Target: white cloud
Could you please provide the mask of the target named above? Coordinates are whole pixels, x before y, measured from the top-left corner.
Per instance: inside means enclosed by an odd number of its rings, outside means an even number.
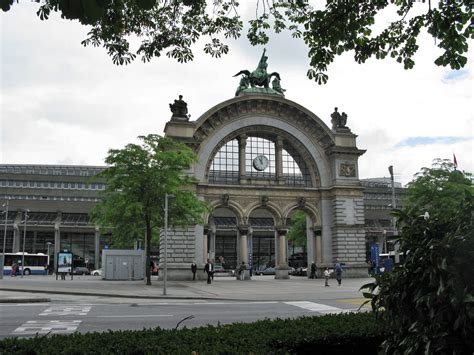
[[[202,46],[194,47],[196,60],[183,65],[163,56],[145,64],[138,60],[127,66],[115,66],[103,48],[83,47],[80,43],[86,36],[88,28],[72,21],[62,20],[55,14],[49,21],[40,21],[35,14],[38,4],[22,1],[1,17],[1,79],[0,163],[87,164],[102,164],[108,149],[121,147],[136,140],[136,136],[151,133],[161,134],[171,115],[168,104],[182,94],[188,105],[192,120],[196,120],[211,107],[233,97],[239,80],[232,75],[243,69],[255,69],[264,47],[250,47],[245,37],[231,43],[230,54],[220,59],[214,59],[202,53]],[[266,47],[269,58],[269,70],[280,72],[287,98],[309,109],[330,126],[330,115],[336,106],[348,114],[348,125],[358,137],[358,148],[368,150],[360,159],[359,173],[362,178],[388,175],[387,166],[394,165],[398,181],[405,183],[423,166],[429,166],[434,158],[452,158],[453,152],[457,156],[460,169],[473,171],[473,139],[447,144],[432,144],[428,146],[396,146],[409,137],[472,137],[472,55],[468,66],[458,75],[445,68],[436,67],[433,63],[439,51],[427,35],[420,38],[420,50],[415,59],[415,69],[408,71],[392,60],[369,60],[363,66],[355,63],[350,53],[339,57],[329,68],[329,83],[321,87],[306,78],[308,66],[307,50],[302,43],[284,35],[275,37]]]

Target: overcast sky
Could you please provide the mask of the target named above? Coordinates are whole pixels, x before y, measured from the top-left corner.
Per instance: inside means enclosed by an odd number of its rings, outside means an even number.
[[[230,53],[219,60],[203,54],[202,45],[193,47],[196,59],[192,63],[180,64],[163,56],[145,64],[138,60],[127,66],[115,66],[103,48],[83,47],[80,43],[86,36],[88,28],[75,21],[61,20],[58,15],[42,22],[36,15],[37,4],[22,0],[8,12],[0,14],[1,41],[0,164],[67,164],[102,165],[109,148],[122,148],[126,143],[136,142],[136,137],[150,133],[163,134],[164,124],[172,117],[168,106],[180,94],[184,96],[192,120],[196,120],[211,107],[234,96],[239,79],[231,76],[243,69],[253,70],[258,63],[263,47],[253,47],[243,38],[230,44]],[[358,148],[368,150],[359,160],[360,178],[389,176],[387,166],[393,165],[397,181],[406,184],[422,166],[430,166],[434,158],[452,159],[456,153],[459,170],[473,171],[473,58],[471,49],[468,67],[458,72],[433,65],[438,51],[431,36],[422,37],[414,70],[407,71],[393,60],[370,60],[364,65],[355,64],[350,53],[337,59],[329,68],[329,84],[320,86],[306,78],[308,60],[305,45],[286,36],[275,36],[267,46],[268,70],[280,72],[287,98],[308,108],[330,126],[330,115],[336,106],[348,115],[348,126],[357,136]]]

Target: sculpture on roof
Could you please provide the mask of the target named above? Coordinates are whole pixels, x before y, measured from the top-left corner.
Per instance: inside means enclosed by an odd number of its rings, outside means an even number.
[[[181,120],[184,121],[188,121],[189,119],[187,104],[184,100],[182,100],[183,96],[179,94],[179,98],[178,100],[174,100],[174,103],[169,105],[172,112],[172,116],[171,119]]]
[[[347,119],[347,114],[343,112],[341,115],[338,111],[338,109],[336,106],[334,113],[331,114],[331,118],[332,128],[334,130],[340,128],[348,128],[346,127]]]
[[[236,92],[236,97],[241,93],[263,93],[283,95],[285,90],[281,88],[280,81],[281,79],[279,73],[273,72],[269,74],[267,71],[267,60],[268,58],[265,54],[267,49],[264,49],[257,68],[251,72],[248,70],[242,70],[233,76],[235,77],[241,75],[242,75],[239,85]],[[275,77],[272,83],[272,88],[269,87],[272,77]]]

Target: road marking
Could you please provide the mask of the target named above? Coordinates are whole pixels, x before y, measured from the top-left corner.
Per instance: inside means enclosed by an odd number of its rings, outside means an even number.
[[[49,320],[47,321],[28,321],[17,328],[10,334],[15,335],[26,335],[45,334],[50,333],[55,334],[59,334],[72,333],[77,329],[81,322],[81,320],[70,320],[66,321],[54,320]]]
[[[153,317],[173,317],[173,315],[118,315],[116,316],[95,316],[98,318],[136,318]]]
[[[327,314],[330,313],[338,313],[350,311],[339,308],[317,303],[305,301],[297,301],[295,302],[283,302],[286,304],[302,308],[310,311]]]
[[[73,316],[82,315],[87,315],[91,309],[91,307],[89,306],[52,306],[41,313],[38,315],[43,316],[70,316],[75,315]]]

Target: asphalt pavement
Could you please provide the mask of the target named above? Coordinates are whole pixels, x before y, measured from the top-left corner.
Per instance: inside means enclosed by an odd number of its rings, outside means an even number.
[[[58,280],[53,276],[37,276],[11,277],[7,276],[0,280],[0,303],[17,303],[46,302],[56,295],[95,296],[99,297],[149,299],[185,299],[208,300],[259,301],[302,301],[316,298],[322,300],[347,299],[362,300],[361,286],[373,280],[369,278],[350,278],[342,280],[342,285],[338,286],[336,280],[330,279],[330,287],[324,287],[324,279],[311,279],[293,276],[287,280],[277,280],[272,276],[253,276],[251,280],[240,281],[232,277],[215,277],[211,284],[207,284],[206,280],[188,281],[168,281],[165,295],[163,281],[158,281],[156,275],[152,279],[152,286],[147,286],[143,280],[137,281],[109,281],[96,276],[74,276],[72,281],[69,276],[66,280]]]

